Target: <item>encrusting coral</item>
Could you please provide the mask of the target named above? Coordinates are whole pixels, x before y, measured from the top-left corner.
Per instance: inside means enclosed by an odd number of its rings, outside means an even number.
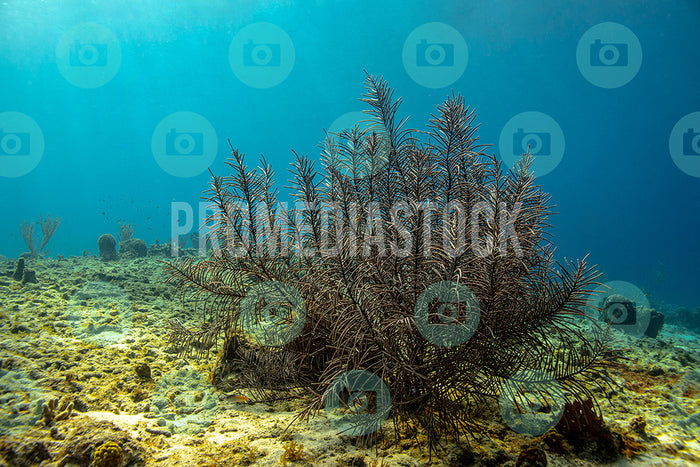
[[[418,426],[433,447],[443,434],[457,438],[476,429],[478,408],[497,400],[508,380],[529,373],[543,374],[560,386],[567,401],[594,400],[591,387],[607,385],[606,370],[615,360],[601,333],[585,333],[579,325],[599,273],[584,261],[561,264],[552,259],[554,248],[548,236],[549,196],[536,185],[528,153],[508,172],[494,156],[485,154],[476,134],[475,115],[458,95],[451,95],[438,107],[425,132],[413,130],[396,117],[400,102],[383,79],[368,75],[364,98],[372,125],[329,134],[322,144],[322,172],[308,157],[297,155],[291,170],[295,206],[287,209],[278,203],[272,167],[262,158],[258,170],[248,170],[242,154],[233,149],[230,177],[213,176],[208,198],[217,211],[209,220],[213,253],[205,259],[188,258],[168,264],[169,281],[204,301],[202,327],[190,329],[172,320],[171,343],[185,353],[193,349],[202,357],[223,336],[219,381],[227,368],[238,368],[242,376],[220,383],[254,388],[261,398],[301,395],[309,401],[299,417],[307,418],[337,399],[342,410],[353,411],[352,404],[364,405],[372,415],[345,434],[372,433],[389,416],[397,427]],[[351,386],[359,370],[376,383],[358,399]],[[277,323],[261,330],[258,323]],[[272,310],[284,311],[271,320]],[[466,332],[455,339],[454,329]]]

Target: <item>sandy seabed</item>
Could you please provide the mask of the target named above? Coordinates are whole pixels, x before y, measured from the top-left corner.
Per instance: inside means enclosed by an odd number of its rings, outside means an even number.
[[[270,403],[246,403],[208,383],[217,356],[200,361],[185,361],[167,348],[168,319],[175,318],[194,326],[193,303],[180,301],[176,290],[164,280],[163,263],[151,257],[105,263],[91,256],[70,258],[28,260],[27,267],[35,271],[39,283],[22,284],[3,274],[13,272],[16,261],[0,260],[0,465],[44,466],[133,465],[183,466],[278,465],[359,466],[540,465],[700,465],[700,336],[678,327],[665,325],[657,339],[639,339],[615,332],[614,346],[625,350],[622,368],[614,373],[618,388],[600,400],[607,436],[616,439],[617,450],[613,454],[602,439],[574,446],[553,430],[535,439],[509,429],[494,408],[485,408],[482,431],[459,445],[449,440],[430,457],[424,437],[395,439],[391,422],[387,422],[372,446],[365,446],[357,439],[341,435],[324,413],[290,425],[305,401],[293,400]]]

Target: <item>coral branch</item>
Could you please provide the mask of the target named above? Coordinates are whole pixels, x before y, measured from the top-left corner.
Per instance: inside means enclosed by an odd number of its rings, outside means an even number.
[[[118,242],[120,243],[133,238],[134,232],[134,226],[129,223],[119,224],[120,229],[120,233],[118,236]]]
[[[20,230],[23,238],[29,250],[31,256],[34,257],[37,255],[36,249],[36,245],[34,242],[34,224],[24,220],[20,226]]]
[[[40,247],[38,250],[37,254],[41,255],[49,241],[61,223],[61,219],[56,217],[52,219],[50,215],[47,215],[45,220],[40,213],[39,220],[39,224],[41,228],[43,236]]]
[[[40,245],[38,241],[34,242],[34,226],[35,222],[29,222],[25,220],[21,223],[20,230],[23,238],[28,248],[31,257],[35,258],[43,253],[46,246],[53,235],[61,223],[61,219],[56,217],[52,219],[50,215],[47,215],[45,219],[40,213],[38,223],[42,231],[42,239]]]

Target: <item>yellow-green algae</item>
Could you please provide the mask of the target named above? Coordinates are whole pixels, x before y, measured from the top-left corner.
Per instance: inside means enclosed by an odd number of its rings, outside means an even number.
[[[28,407],[35,422],[42,418],[42,407],[53,399],[74,405],[69,415],[46,426],[25,425],[4,428],[0,441],[0,457],[15,454],[30,443],[50,457],[43,463],[67,461],[78,452],[86,453],[77,461],[89,463],[99,447],[111,442],[123,448],[124,465],[279,465],[291,442],[303,447],[302,459],[286,461],[296,465],[450,465],[470,457],[484,462],[515,461],[523,450],[537,444],[546,450],[548,458],[562,464],[596,465],[565,450],[554,432],[532,440],[509,430],[498,417],[497,408],[484,407],[485,439],[466,450],[446,442],[446,450],[428,459],[424,434],[417,431],[397,444],[393,439],[391,423],[387,423],[373,446],[339,435],[323,416],[285,431],[301,402],[283,401],[267,404],[235,404],[220,390],[217,415],[200,434],[172,434],[151,414],[150,405],[158,381],[168,373],[190,367],[207,377],[212,369],[195,361],[184,362],[168,351],[162,325],[165,319],[175,317],[184,321],[191,315],[192,303],[179,303],[173,290],[162,283],[162,265],[151,258],[106,264],[92,258],[76,258],[58,262],[50,259],[29,260],[32,269],[36,270],[39,284],[0,283],[0,371],[22,373],[25,392],[10,400],[1,408],[22,415],[19,407]],[[681,329],[670,327],[663,330],[659,341],[618,336],[618,347],[628,348],[626,367],[616,376],[621,386],[601,408],[610,427],[626,438],[627,454],[637,466],[649,461],[678,465],[700,462],[699,429],[690,419],[697,411],[699,394],[692,371],[699,354],[693,340],[683,339]],[[101,345],[76,338],[68,319],[73,306],[91,307],[95,303],[77,304],[73,297],[89,281],[108,281],[128,294],[132,315],[130,333],[114,345]],[[644,417],[645,429],[641,432],[639,417]],[[146,377],[145,368],[150,368],[151,378]]]

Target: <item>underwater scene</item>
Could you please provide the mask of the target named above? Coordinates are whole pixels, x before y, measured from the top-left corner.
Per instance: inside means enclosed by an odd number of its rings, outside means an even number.
[[[696,0],[561,1],[231,0],[0,0],[0,466],[513,466],[700,466],[700,3]]]

